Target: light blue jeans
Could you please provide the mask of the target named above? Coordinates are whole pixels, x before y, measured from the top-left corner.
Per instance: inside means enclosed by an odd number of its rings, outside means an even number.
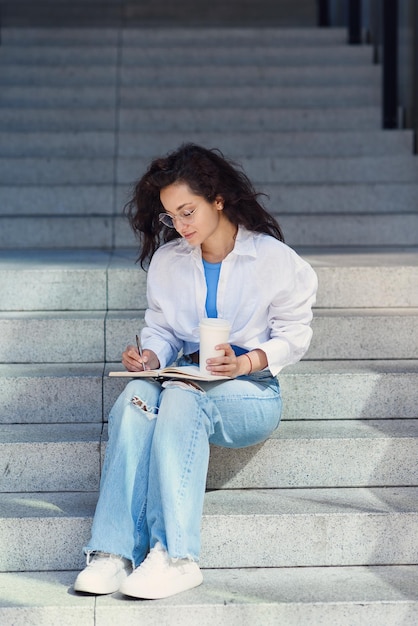
[[[92,528],[92,537],[84,552],[99,551],[120,555],[132,561],[135,567],[142,562],[150,549],[159,541],[172,558],[188,558],[198,561],[200,550],[200,529],[209,458],[209,444],[232,448],[246,447],[264,441],[280,423],[281,401],[279,383],[269,372],[259,372],[251,375],[220,382],[200,383],[203,391],[173,381],[165,384],[149,379],[135,379],[130,382],[115,403],[109,418],[109,437],[100,485],[100,493]]]

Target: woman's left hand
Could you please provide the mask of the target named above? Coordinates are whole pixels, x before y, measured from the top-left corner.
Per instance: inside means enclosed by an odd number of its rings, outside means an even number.
[[[228,344],[219,344],[215,348],[224,351],[224,356],[215,357],[208,359],[206,365],[208,372],[214,375],[221,375],[233,378],[248,374],[250,370],[250,363],[247,356],[243,355],[237,357],[232,347]]]

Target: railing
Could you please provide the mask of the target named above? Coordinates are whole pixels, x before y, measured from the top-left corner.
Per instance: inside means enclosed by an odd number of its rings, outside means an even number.
[[[414,0],[317,0],[318,26],[347,26],[347,43],[357,45],[365,42],[373,44],[374,54],[374,62],[382,64],[382,128],[389,129],[402,127],[414,130],[414,153],[418,155],[418,2]]]

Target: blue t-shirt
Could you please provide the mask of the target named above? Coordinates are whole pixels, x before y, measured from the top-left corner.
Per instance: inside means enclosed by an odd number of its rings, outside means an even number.
[[[203,264],[205,273],[205,277],[207,286],[206,309],[207,316],[210,318],[217,318],[217,290],[222,262],[216,263],[209,263],[203,259]]]
[[[215,318],[218,316],[217,311],[217,292],[220,273],[222,262],[216,263],[210,263],[203,259],[202,258],[203,263],[207,288],[206,307],[206,313],[209,318]],[[238,356],[247,352],[247,350],[234,345],[232,347],[236,355]]]

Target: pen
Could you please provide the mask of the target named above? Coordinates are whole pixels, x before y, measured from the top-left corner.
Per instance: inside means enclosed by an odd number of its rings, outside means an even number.
[[[138,335],[136,335],[136,342],[139,354],[141,358],[142,362],[143,369],[145,372],[145,363],[144,365],[142,350],[140,346],[140,341]]]

